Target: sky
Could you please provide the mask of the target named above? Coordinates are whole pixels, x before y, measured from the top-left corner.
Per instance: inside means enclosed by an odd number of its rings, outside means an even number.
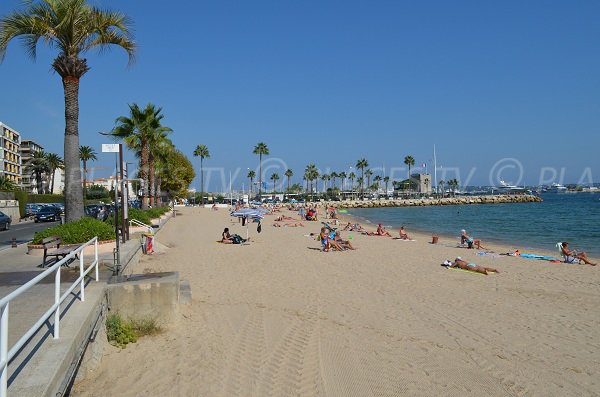
[[[204,162],[209,190],[228,190],[230,172],[234,189],[248,188],[247,169],[258,170],[258,156],[251,153],[258,142],[266,143],[271,153],[264,158],[265,180],[276,172],[286,184],[283,174],[288,167],[294,171],[292,182],[300,182],[305,166],[312,162],[323,172],[356,172],[356,161],[365,157],[376,174],[402,180],[407,174],[404,157],[411,154],[419,169],[425,162],[427,171],[434,173],[433,150],[436,146],[437,180],[457,178],[462,185],[495,185],[501,180],[521,185],[600,182],[600,23],[600,2],[594,1],[339,1],[157,1],[88,0],[92,5],[124,12],[132,18],[137,49],[136,62],[129,66],[125,52],[117,48],[105,53],[85,53],[90,69],[80,83],[80,144],[95,147],[100,159],[92,164],[94,177],[107,177],[114,169],[114,155],[101,152],[101,144],[112,142],[97,132],[112,130],[117,117],[129,114],[128,104],[155,104],[163,109],[163,124],[172,128],[171,140],[193,163],[199,175],[199,159],[191,156],[197,144],[208,146],[211,157]],[[24,139],[33,139],[48,151],[63,155],[64,101],[61,78],[50,69],[56,52],[39,43],[36,62],[30,59],[18,41],[12,42],[0,67],[0,121],[19,131]],[[21,0],[1,0],[0,16],[20,8]],[[200,188],[199,176],[191,187]],[[126,161],[136,161],[130,152]]]

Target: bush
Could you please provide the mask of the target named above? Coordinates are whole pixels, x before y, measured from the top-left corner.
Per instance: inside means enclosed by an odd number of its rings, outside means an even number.
[[[89,217],[85,217],[77,221],[57,226],[35,233],[33,240],[33,244],[39,244],[44,238],[56,235],[60,237],[64,244],[78,244],[85,243],[97,235],[99,241],[110,240],[115,240],[115,230],[107,223]]]
[[[87,186],[86,194],[86,198],[94,200],[94,199],[109,198],[109,190],[103,186],[99,185],[92,185],[88,187]]]
[[[19,206],[20,217],[25,219],[26,215],[26,205],[28,201],[28,193],[24,191],[14,191],[15,199],[18,200]]]
[[[159,207],[153,208],[146,210],[147,214],[152,219],[160,218],[159,217],[170,211],[170,207],[166,206],[162,207]]]
[[[128,211],[128,219],[135,219],[145,224],[150,225],[151,223],[151,218],[149,215],[147,210],[143,210],[134,208],[129,208]]]
[[[107,336],[109,342],[120,347],[125,348],[128,343],[135,343],[139,337],[160,333],[162,330],[158,323],[157,319],[153,317],[149,317],[137,320],[132,320],[126,321],[121,317],[119,313],[112,313],[107,316],[106,322]]]
[[[64,199],[65,200],[63,195],[53,194],[28,194],[28,203],[64,203]]]

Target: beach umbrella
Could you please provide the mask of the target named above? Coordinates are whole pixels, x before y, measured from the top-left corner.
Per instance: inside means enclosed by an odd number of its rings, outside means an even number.
[[[230,215],[231,216],[242,218],[245,218],[245,220],[247,231],[247,236],[246,241],[249,237],[249,219],[259,219],[259,229],[260,227],[260,221],[264,216],[264,212],[256,208],[241,208],[241,209],[231,212]]]

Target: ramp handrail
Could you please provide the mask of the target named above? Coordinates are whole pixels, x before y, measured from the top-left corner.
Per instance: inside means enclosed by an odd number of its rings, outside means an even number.
[[[129,221],[130,225],[138,226],[147,228],[150,234],[154,234],[154,230],[151,226],[139,221],[136,219],[130,219]]]
[[[79,284],[80,290],[80,299],[83,303],[85,299],[85,276],[93,269],[95,269],[95,280],[98,281],[98,240],[96,236],[69,253],[68,255],[34,278],[1,299],[0,302],[0,397],[7,397],[8,365],[16,354],[51,316],[54,312],[54,318],[53,333],[54,339],[58,339],[60,332],[60,306],[64,301]],[[9,310],[10,302],[24,293],[52,273],[55,273],[55,290],[54,303],[18,341],[8,351],[8,336]],[[79,264],[80,276],[61,296],[60,292],[61,266],[66,263],[79,254]],[[84,248],[92,244],[95,246],[94,260],[90,266],[84,270]]]

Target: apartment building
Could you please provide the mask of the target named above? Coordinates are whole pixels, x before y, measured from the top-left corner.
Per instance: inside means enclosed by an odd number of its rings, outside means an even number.
[[[0,175],[13,181],[15,184],[20,185],[21,181],[22,167],[20,150],[21,138],[19,133],[0,121]]]
[[[22,140],[21,143],[20,149],[22,168],[21,187],[26,191],[30,193],[34,192],[37,193],[37,189],[36,182],[31,173],[28,173],[26,168],[29,161],[33,158],[35,153],[43,151],[44,149],[42,146],[31,140]]]

